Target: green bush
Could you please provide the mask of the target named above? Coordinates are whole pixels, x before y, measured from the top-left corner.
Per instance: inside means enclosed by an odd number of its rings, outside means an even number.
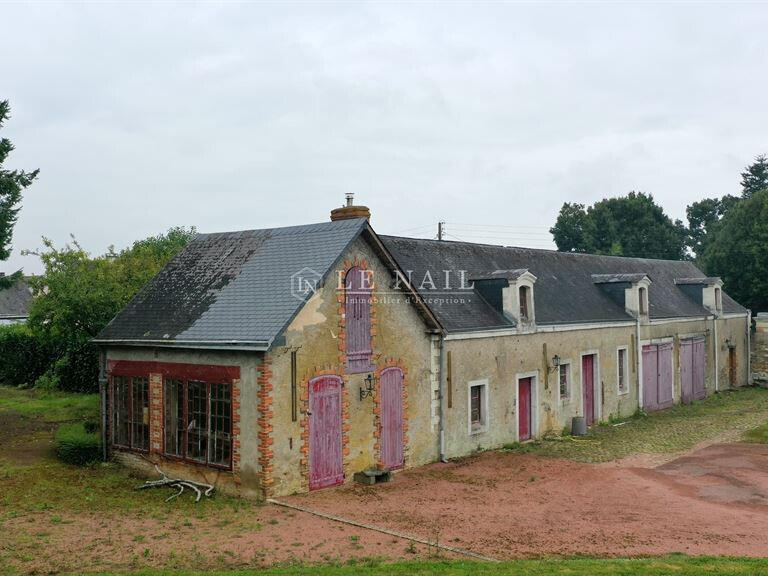
[[[12,386],[31,386],[48,368],[53,360],[53,356],[47,346],[42,343],[25,324],[17,324],[16,325],[0,326],[0,383]]]
[[[55,437],[56,454],[63,461],[70,464],[79,465],[85,465],[99,460],[102,454],[99,436],[95,433],[91,433],[87,432],[83,422],[62,425],[57,431]]]
[[[99,380],[98,352],[95,346],[88,343],[78,348],[69,350],[55,362],[54,371],[56,384],[60,390],[69,392],[93,393],[98,392]]]

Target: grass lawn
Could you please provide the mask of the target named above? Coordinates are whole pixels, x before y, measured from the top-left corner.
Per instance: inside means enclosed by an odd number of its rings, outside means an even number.
[[[329,565],[323,566],[275,568],[263,571],[197,572],[137,572],[133,575],[152,576],[180,575],[233,576],[391,576],[473,576],[479,574],[494,576],[548,576],[552,575],[575,576],[622,576],[641,575],[645,576],[744,575],[759,575],[768,574],[768,560],[714,557],[701,557],[695,558],[675,555],[648,559],[569,559],[525,560],[495,564],[471,562],[440,562],[436,561],[408,562],[389,564],[372,561],[342,566]]]
[[[265,534],[259,549],[296,546],[289,538],[273,540],[272,531],[285,523],[301,534],[304,519],[247,501],[220,495],[195,505],[188,496],[166,503],[170,492],[163,490],[135,491],[143,479],[113,463],[80,468],[63,464],[52,455],[50,440],[52,432],[62,422],[98,418],[98,398],[94,396],[12,389],[0,386],[0,532],[0,574],[57,573],[116,570],[102,574],[142,574],[149,576],[204,573],[177,571],[191,568],[213,570],[204,574],[241,575],[368,575],[561,574],[566,575],[637,574],[768,574],[768,561],[737,558],[695,558],[677,555],[646,559],[563,559],[529,560],[495,564],[455,561],[429,560],[430,552],[423,549],[419,556],[394,556],[415,561],[391,563],[351,556],[345,551],[322,557],[323,565],[288,564],[261,571],[214,572],[254,565],[237,551],[225,553],[196,544],[197,539],[251,542],[254,534]],[[768,390],[750,389],[720,394],[692,406],[676,407],[662,413],[634,418],[620,426],[599,426],[585,438],[542,441],[514,449],[586,461],[603,461],[640,452],[676,452],[730,431],[750,441],[768,441]],[[350,551],[369,536],[341,534]],[[89,541],[75,557],[68,547],[74,538]],[[402,549],[403,542],[388,544],[374,551],[385,555],[393,546]],[[303,537],[310,547],[321,534]],[[332,524],[327,534],[340,529]]]
[[[0,386],[0,413],[8,412],[24,416],[40,417],[47,422],[57,422],[89,419],[98,420],[99,414],[99,398],[97,394],[78,394],[29,390]]]
[[[718,393],[691,405],[677,405],[669,409],[647,415],[640,415],[630,418],[619,425],[605,424],[596,427],[583,437],[556,437],[509,448],[514,450],[587,462],[604,462],[623,458],[637,453],[674,453],[690,449],[702,442],[729,435],[733,441],[742,438],[752,442],[768,440],[768,390],[755,387]]]

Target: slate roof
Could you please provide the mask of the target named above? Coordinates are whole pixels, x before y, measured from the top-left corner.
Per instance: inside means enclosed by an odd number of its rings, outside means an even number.
[[[675,278],[703,278],[704,274],[691,262],[578,254],[536,249],[497,246],[471,243],[381,236],[381,240],[406,272],[412,271],[413,285],[431,306],[446,331],[480,330],[515,325],[473,290],[460,290],[459,275],[463,269],[467,279],[488,277],[489,271],[526,269],[537,277],[534,290],[537,324],[548,325],[632,320],[625,310],[601,287],[593,282],[593,275],[613,275],[612,285],[647,275],[652,283],[649,289],[649,315],[653,319],[701,316],[708,316],[710,312],[675,285]],[[746,313],[746,309],[724,294],[723,309],[725,313]],[[450,289],[446,290],[436,281],[445,277],[445,269],[452,272]],[[421,282],[427,270],[438,285],[433,289]]]
[[[29,308],[32,302],[33,297],[30,285],[26,280],[20,279],[8,288],[0,290],[0,319],[26,319],[29,315]]]
[[[128,304],[102,331],[94,341],[98,343],[117,343],[185,345],[191,347],[243,347],[266,349],[295,316],[304,302],[291,293],[292,274],[308,268],[324,278],[349,246],[367,225],[366,219],[352,219],[303,226],[198,235],[155,277]]]

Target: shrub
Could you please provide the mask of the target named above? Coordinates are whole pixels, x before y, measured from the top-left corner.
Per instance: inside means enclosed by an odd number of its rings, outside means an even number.
[[[12,386],[31,386],[48,368],[52,360],[52,355],[49,350],[32,332],[29,327],[23,324],[0,326],[0,383]]]
[[[63,461],[67,463],[81,466],[98,461],[101,457],[101,448],[99,436],[97,434],[87,432],[83,422],[62,425],[57,431],[55,436],[56,454]]]
[[[68,350],[65,355],[58,359],[53,369],[57,385],[60,390],[71,392],[93,393],[98,392],[98,378],[99,374],[98,353],[94,345],[86,344],[76,349]]]

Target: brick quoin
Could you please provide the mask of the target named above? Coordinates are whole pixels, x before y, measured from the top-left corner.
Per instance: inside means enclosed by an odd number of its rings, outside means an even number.
[[[261,483],[265,498],[270,497],[272,493],[274,452],[272,447],[274,442],[272,422],[274,414],[273,407],[272,359],[269,354],[265,354],[257,381],[258,385],[257,399],[258,421],[259,455],[258,459],[261,471]]]
[[[149,407],[150,441],[149,452],[152,454],[163,454],[164,450],[164,420],[163,416],[164,412],[163,408],[164,402],[163,377],[161,373],[150,373],[149,378],[149,394],[150,398]]]

